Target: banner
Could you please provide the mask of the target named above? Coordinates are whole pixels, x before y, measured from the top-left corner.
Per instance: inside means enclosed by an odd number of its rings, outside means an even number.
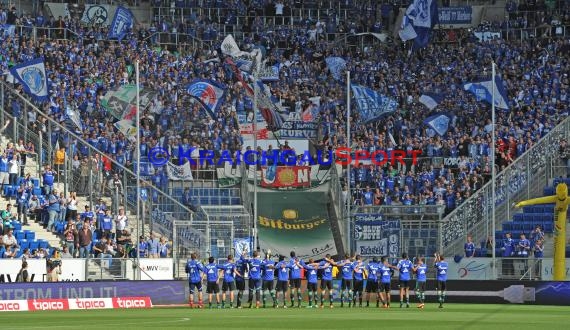
[[[45,66],[43,58],[37,58],[18,65],[13,66],[10,70],[11,73],[23,87],[24,91],[37,101],[44,101],[48,99],[48,84]]]
[[[448,258],[448,280],[490,280],[494,279],[492,264],[492,258],[461,258],[458,263],[451,258]]]
[[[354,214],[354,238],[356,245],[356,253],[366,257],[378,257],[385,256],[391,258],[398,258],[400,246],[400,220],[384,220],[383,214]]]
[[[250,256],[253,249],[253,239],[250,237],[246,238],[242,238],[234,239],[233,245],[234,247],[234,257],[237,261],[243,254]]]
[[[289,255],[290,251],[295,251],[298,257],[303,259],[312,258],[318,259],[323,257],[327,254],[335,255],[337,251],[333,237],[328,209],[328,194],[324,192],[304,192],[290,191],[286,192],[258,192],[258,202],[259,213],[257,221],[258,235],[260,247],[264,250],[271,249],[274,254]]]
[[[371,89],[353,84],[352,87],[353,96],[356,101],[356,105],[360,116],[360,121],[366,123],[379,119],[382,116],[394,112],[398,107],[398,103],[396,100],[380,94]]]
[[[273,167],[272,166],[262,169],[261,187],[278,188],[289,188],[310,187],[310,176],[311,166],[277,166]]]
[[[132,125],[133,121],[129,119],[130,120],[121,120],[115,123],[114,126],[126,137],[130,140],[134,140],[136,139],[137,131],[136,127]]]
[[[118,6],[116,10],[113,20],[109,28],[108,37],[110,39],[118,39],[119,41],[123,39],[134,24],[135,20],[134,16],[129,9],[122,6]]]
[[[0,259],[0,283],[11,283],[15,282],[22,265],[22,259]],[[28,265],[28,274],[30,282],[44,282],[47,278],[47,267],[46,260],[36,259],[27,259]],[[6,298],[2,298],[0,295],[0,299],[8,299]]]
[[[173,268],[173,259],[169,258],[140,258],[139,264],[141,271],[141,280],[173,280],[174,269]],[[130,280],[135,280],[134,276]]]
[[[472,22],[472,6],[465,6],[463,7],[446,7],[438,8],[438,12],[439,22],[440,25],[470,25]]]
[[[20,300],[0,301],[0,312],[9,311],[35,311],[58,310],[82,310],[105,309],[121,309],[144,308],[152,308],[152,303],[150,297],[114,297],[112,298],[81,298],[59,299],[38,299]]]
[[[251,112],[247,114],[239,113],[237,114],[240,130],[240,134],[244,140],[253,140],[254,129],[253,120],[253,113]],[[267,128],[267,124],[262,115],[258,109],[256,118],[257,120],[257,124],[255,129],[257,136],[257,140],[264,140],[269,139],[269,131]]]
[[[99,26],[109,26],[110,6],[108,5],[86,4],[82,15],[81,22],[85,24]]]
[[[124,85],[114,91],[107,92],[101,101],[101,105],[115,118],[119,120],[134,120],[136,116],[136,85]],[[149,89],[143,89],[139,91],[140,97],[140,104],[141,110],[145,109],[150,105],[152,100],[158,95],[158,93]]]
[[[59,280],[63,282],[78,281],[85,281],[87,280],[85,271],[85,267],[86,259],[62,259],[61,273],[59,276]]]
[[[191,170],[190,162],[187,162],[183,165],[175,165],[169,162],[167,164],[167,170],[169,179],[173,181],[191,181],[193,180],[193,176]]]
[[[204,80],[200,79],[192,82],[187,88],[188,94],[198,100],[204,107],[212,118],[215,119],[217,118],[217,112],[219,107],[223,101],[225,92],[224,86],[213,81],[209,80]]]
[[[242,177],[241,170],[239,166],[235,167],[228,163],[224,163],[223,167],[216,168],[217,173],[218,185],[221,188],[227,187],[231,187],[241,183]]]
[[[487,41],[501,39],[502,37],[500,32],[474,32],[475,37],[481,42],[485,42]]]

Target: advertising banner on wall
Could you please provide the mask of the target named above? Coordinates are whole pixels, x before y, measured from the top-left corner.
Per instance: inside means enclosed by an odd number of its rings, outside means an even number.
[[[273,254],[289,255],[289,252],[294,250],[299,258],[321,258],[328,254],[335,255],[337,250],[334,241],[327,209],[328,195],[323,192],[306,192],[290,191],[286,192],[266,192],[258,193],[258,203],[259,213],[257,223],[259,243],[263,250],[271,249]]]
[[[22,265],[22,260],[18,259],[2,259],[0,262],[0,283],[11,283],[17,281],[17,276],[21,269]],[[29,278],[30,282],[42,282],[46,280],[47,268],[46,260],[34,259],[27,260],[28,266],[28,270]]]

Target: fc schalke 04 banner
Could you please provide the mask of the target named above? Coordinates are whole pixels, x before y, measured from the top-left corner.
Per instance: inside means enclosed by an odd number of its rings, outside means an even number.
[[[263,250],[271,250],[272,254],[289,255],[290,251],[295,251],[299,258],[321,258],[328,254],[335,255],[337,252],[334,241],[327,209],[327,194],[323,192],[303,192],[289,191],[287,192],[268,192],[258,193],[258,218],[257,222],[259,242],[260,246]]]
[[[381,256],[386,256],[390,258],[397,258],[399,254],[400,238],[400,221],[385,219],[382,214],[354,214],[354,237],[356,244],[356,253],[364,257]]]

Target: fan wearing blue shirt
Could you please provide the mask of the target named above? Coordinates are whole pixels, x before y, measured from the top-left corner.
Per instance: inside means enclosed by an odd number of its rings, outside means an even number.
[[[308,300],[308,304],[307,308],[317,308],[317,300],[318,294],[317,295],[318,269],[323,269],[329,265],[327,264],[321,266],[319,263],[315,263],[313,259],[309,259],[308,264],[305,264],[304,267],[307,271],[306,277],[307,281]],[[314,300],[314,305],[312,304]]]
[[[352,297],[352,286],[354,265],[350,258],[348,254],[345,255],[345,260],[341,261],[337,265],[340,269],[342,275],[341,284],[341,307],[344,307],[344,302],[346,299],[349,303],[349,307],[351,307]]]
[[[190,308],[194,308],[194,295],[196,289],[198,292],[198,308],[203,308],[202,295],[202,284],[203,274],[205,271],[203,264],[197,258],[196,252],[191,254],[191,259],[187,261],[186,265],[185,270],[188,275],[189,283],[189,302]]]
[[[301,307],[302,298],[301,283],[301,270],[304,266],[304,262],[296,257],[295,251],[291,251],[290,256],[291,258],[289,262],[290,274],[290,285],[291,291],[290,293],[291,307],[294,307],[294,304],[295,290],[297,294],[297,307]]]
[[[443,308],[443,303],[445,302],[446,292],[446,285],[448,268],[448,264],[440,254],[436,253],[435,256],[435,265],[437,277],[436,276],[437,284],[437,291],[439,304],[439,308]]]
[[[275,266],[277,273],[278,280],[276,286],[277,294],[282,293],[283,308],[287,308],[286,303],[286,293],[288,289],[289,275],[289,269],[288,262],[285,261],[285,256],[279,256],[279,262]]]
[[[464,246],[465,254],[466,257],[470,258],[474,257],[475,253],[475,245],[472,240],[472,236],[468,236],[467,239],[467,241]]]
[[[393,266],[390,265],[386,257],[381,257],[380,276],[380,298],[382,301],[383,308],[389,308],[391,299],[391,282],[392,270]]]
[[[332,259],[330,254],[327,254],[324,260],[320,262],[319,266],[323,267],[322,277],[320,285],[321,291],[320,303],[320,307],[323,308],[324,304],[324,300],[325,292],[328,291],[330,305],[330,308],[333,308],[333,282],[332,284],[333,276],[333,266],[337,263]]]
[[[404,295],[406,299],[406,307],[408,308],[410,307],[409,302],[409,282],[411,279],[411,275],[413,264],[408,258],[407,253],[402,253],[402,259],[398,263],[396,267],[399,273],[400,303],[400,308],[404,307],[403,306],[404,299]]]
[[[214,257],[209,257],[207,266],[205,264],[205,271],[207,279],[207,286],[206,291],[208,295],[209,308],[212,309],[212,295],[215,294],[217,308],[220,308],[220,301],[219,292],[220,292],[218,283],[219,277],[219,271],[221,267],[216,264]]]
[[[268,251],[265,260],[262,261],[263,278],[262,279],[262,294],[263,308],[267,307],[266,306],[266,294],[268,291],[273,301],[273,308],[276,308],[277,306],[276,296],[274,286],[275,264],[273,260],[270,259],[270,251]]]
[[[373,260],[366,265],[367,280],[366,285],[366,307],[369,307],[370,295],[372,294],[376,294],[376,307],[379,307],[379,302],[380,298],[378,292],[378,276],[380,267],[377,257],[374,257]]]
[[[234,292],[236,289],[235,276],[242,276],[237,270],[236,265],[233,261],[233,256],[228,254],[227,262],[222,265],[221,268],[223,271],[222,294],[222,308],[226,307],[225,306],[226,294],[229,290],[230,308],[233,308]]]
[[[355,261],[353,265],[353,307],[355,307],[357,298],[358,296],[359,307],[363,307],[362,306],[363,284],[365,272],[365,265],[362,261],[361,255],[357,255]]]
[[[425,265],[423,257],[419,257],[416,264],[413,268],[413,271],[416,275],[416,284],[415,293],[420,302],[417,307],[421,309],[424,308],[425,295],[427,275],[427,265]]]
[[[256,308],[260,308],[260,297],[262,284],[261,280],[262,270],[262,262],[260,259],[259,251],[253,251],[253,259],[246,259],[249,266],[249,296],[248,298],[249,308],[252,308],[253,296],[255,290],[256,304]]]

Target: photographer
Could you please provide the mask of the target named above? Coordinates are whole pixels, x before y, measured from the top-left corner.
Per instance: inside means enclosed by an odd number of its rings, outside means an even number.
[[[20,269],[16,278],[16,282],[29,282],[29,274],[27,268],[28,268],[28,264],[25,260],[24,262],[23,260],[21,269]]]
[[[59,276],[62,272],[61,269],[62,263],[60,259],[59,258],[59,252],[57,249],[54,253],[53,258],[49,259],[47,259],[47,281],[50,282],[58,282],[59,280]]]

